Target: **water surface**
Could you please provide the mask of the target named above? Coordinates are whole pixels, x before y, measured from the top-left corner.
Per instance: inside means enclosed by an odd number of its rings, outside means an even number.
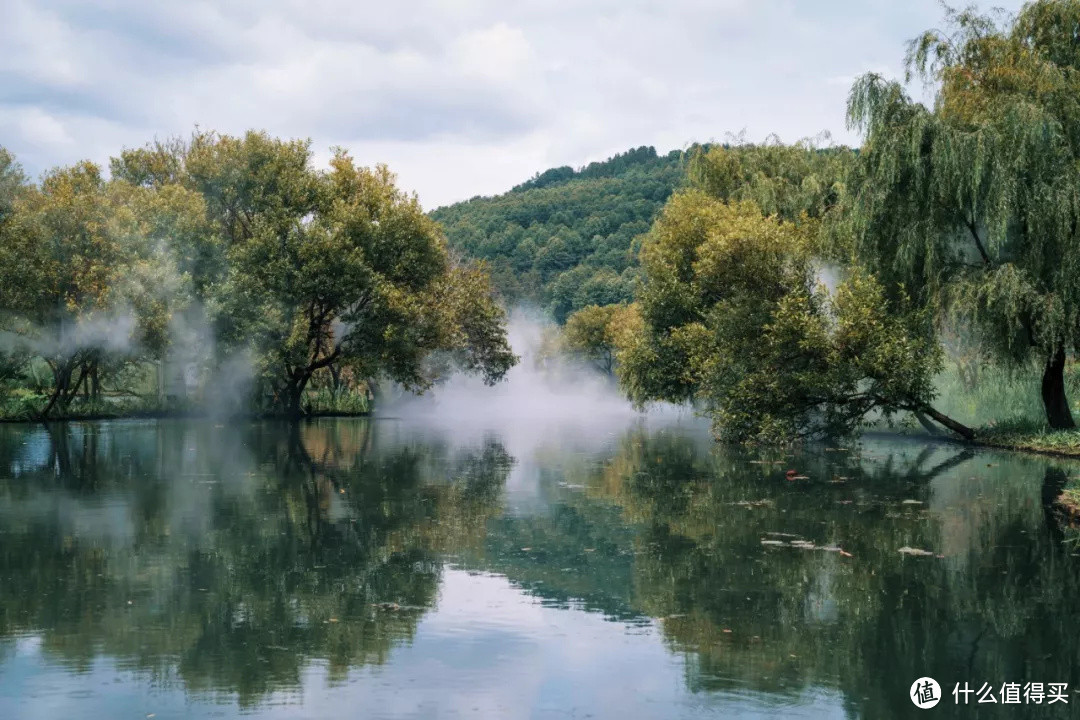
[[[1050,520],[1044,501],[1075,468],[1055,461],[893,439],[869,438],[858,448],[816,448],[793,455],[770,456],[715,448],[693,422],[507,423],[498,428],[453,428],[412,421],[349,419],[302,424],[136,421],[0,428],[0,718],[364,717],[641,718],[749,717],[876,718],[922,716],[907,697],[913,679],[932,675],[949,694],[955,683],[1068,682],[1070,704],[955,707],[951,695],[930,712],[942,717],[1073,717],[1080,700],[1080,577],[1073,539]]]

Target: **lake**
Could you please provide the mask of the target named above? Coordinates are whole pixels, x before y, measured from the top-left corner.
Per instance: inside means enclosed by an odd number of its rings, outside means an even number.
[[[303,718],[885,718],[922,716],[909,697],[913,681],[927,675],[941,684],[937,717],[1075,717],[1080,699],[1080,569],[1076,539],[1053,522],[1044,501],[1076,467],[1060,461],[877,436],[854,445],[772,454],[713,447],[704,428],[690,417],[627,418],[598,422],[429,423],[421,419],[325,419],[292,426],[270,422],[144,421],[0,426],[0,718],[197,718],[247,716]],[[1067,703],[1001,705],[1006,683],[1068,683]],[[955,704],[956,684],[991,685],[998,704]]]

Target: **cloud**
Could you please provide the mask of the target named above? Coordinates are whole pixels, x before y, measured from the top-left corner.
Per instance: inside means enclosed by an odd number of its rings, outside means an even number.
[[[38,107],[31,106],[22,109],[13,115],[11,121],[21,136],[36,145],[57,147],[74,145],[73,140],[61,122]]]
[[[664,151],[743,130],[754,140],[775,132],[788,141],[829,130],[838,141],[857,141],[844,127],[844,104],[850,79],[871,68],[897,68],[906,40],[941,20],[936,0],[893,3],[886,0],[841,0],[823,5],[779,0],[568,1],[424,0],[408,5],[338,0],[139,1],[6,0],[0,40],[0,142],[14,152],[31,173],[86,157],[102,163],[121,148],[203,127],[236,134],[252,127],[289,137],[309,137],[322,157],[333,145],[347,146],[362,163],[387,162],[427,206],[500,191],[553,164],[579,165],[645,143]]]

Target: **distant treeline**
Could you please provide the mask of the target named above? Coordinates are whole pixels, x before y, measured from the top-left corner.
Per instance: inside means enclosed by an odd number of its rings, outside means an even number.
[[[631,301],[638,276],[638,248],[634,240],[647,232],[660,209],[685,176],[685,153],[676,150],[660,157],[652,147],[640,147],[576,170],[568,166],[550,169],[498,196],[476,198],[433,211],[430,216],[444,226],[450,245],[471,257],[488,260],[493,282],[508,303],[531,302],[546,308],[561,323],[572,312],[589,305]]]

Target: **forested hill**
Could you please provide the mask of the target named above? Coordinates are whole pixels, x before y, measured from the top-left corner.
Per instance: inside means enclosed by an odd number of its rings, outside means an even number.
[[[636,238],[647,231],[657,213],[683,177],[685,152],[676,150],[660,157],[654,148],[643,146],[576,170],[568,166],[549,169],[496,197],[479,197],[432,211],[431,216],[444,225],[451,246],[468,256],[490,261],[493,280],[508,302],[532,301],[549,310],[560,323],[573,311],[591,304],[608,304],[631,299],[638,266]]]

